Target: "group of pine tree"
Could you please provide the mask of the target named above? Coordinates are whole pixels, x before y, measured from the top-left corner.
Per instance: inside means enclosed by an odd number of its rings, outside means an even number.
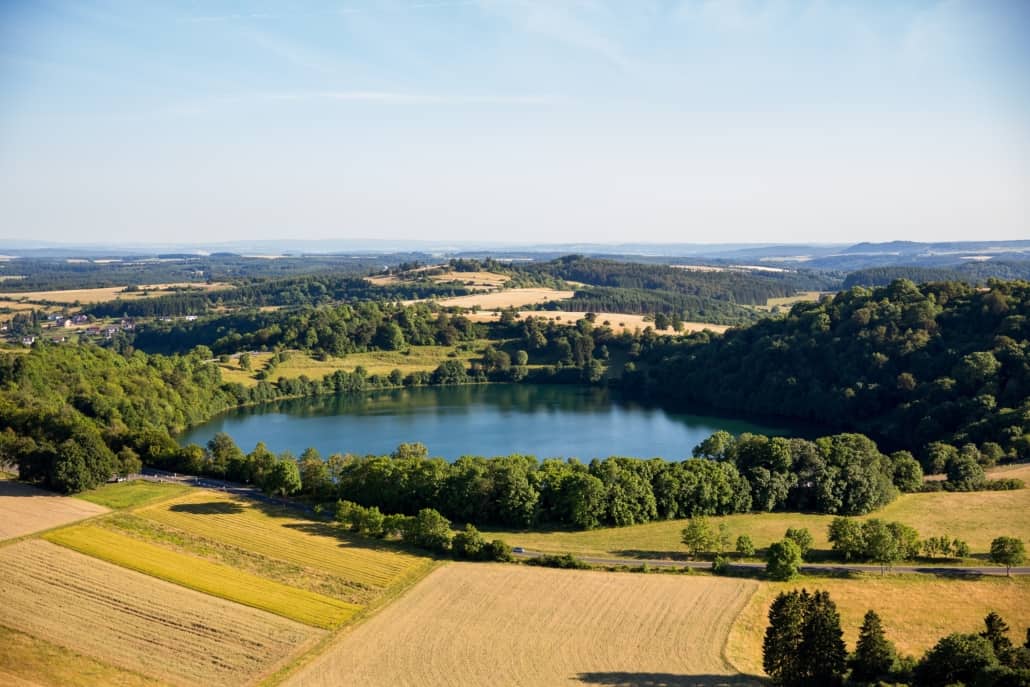
[[[900,655],[888,639],[880,616],[872,609],[865,614],[853,654],[847,652],[837,608],[827,592],[801,590],[780,593],[769,608],[769,622],[763,642],[763,667],[776,687],[831,687],[844,685],[912,685],[916,687],[974,686],[981,687],[1024,687],[1030,683],[1030,628],[1024,644],[1015,646],[1009,636],[1010,627],[997,612],[991,612],[984,618],[984,632],[968,634],[955,633],[942,638],[918,660]]]

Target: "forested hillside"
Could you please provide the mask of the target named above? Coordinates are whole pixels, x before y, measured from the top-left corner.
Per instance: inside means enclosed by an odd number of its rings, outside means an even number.
[[[996,460],[1003,454],[1030,455],[1030,289],[1028,282],[992,282],[989,288],[979,289],[966,284],[949,282],[918,285],[901,279],[887,287],[872,289],[857,287],[817,303],[798,303],[785,318],[762,320],[751,327],[731,330],[723,337],[700,336],[656,346],[639,371],[624,378],[628,388],[644,393],[680,400],[706,403],[722,408],[802,418],[835,427],[860,430],[921,453],[928,468],[940,468],[942,459],[927,460],[927,445],[938,440],[956,445],[975,444],[973,448]]]
[[[908,279],[915,282],[948,281],[962,281],[978,285],[985,284],[990,278],[1030,280],[1030,261],[1019,261],[1011,262],[988,260],[990,261],[972,261],[961,265],[937,267],[915,266],[884,266],[867,268],[851,272],[845,279],[842,287],[846,289],[856,286],[885,286],[898,279]]]

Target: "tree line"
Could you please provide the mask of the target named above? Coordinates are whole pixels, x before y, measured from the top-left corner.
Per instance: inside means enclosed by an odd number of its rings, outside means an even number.
[[[292,491],[318,501],[346,500],[367,508],[375,507],[386,513],[413,515],[425,508],[434,509],[453,521],[520,528],[542,525],[561,525],[580,529],[638,524],[663,519],[791,509],[828,513],[863,514],[880,507],[898,495],[894,477],[908,474],[895,469],[895,460],[880,453],[871,439],[846,433],[813,441],[744,435],[730,448],[716,454],[712,445],[727,446],[723,436],[708,440],[696,449],[696,457],[681,461],[612,457],[584,462],[517,455],[494,457],[464,456],[452,463],[431,456],[422,444],[403,444],[388,456],[357,456],[337,453],[324,460],[315,449],[308,449],[297,461],[300,481]],[[262,444],[246,455],[227,435],[218,434],[206,448],[166,445],[156,455],[149,453],[146,461],[168,469],[262,485],[261,479],[271,458]],[[768,457],[805,462],[804,480],[770,477]]]

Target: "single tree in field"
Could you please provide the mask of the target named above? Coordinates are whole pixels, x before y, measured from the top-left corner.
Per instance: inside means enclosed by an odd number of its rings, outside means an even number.
[[[1010,575],[1011,568],[1022,564],[1025,560],[1025,548],[1023,543],[1020,539],[1013,537],[1002,536],[992,540],[990,548],[990,560],[997,565],[1001,565],[1006,567],[1006,574]]]
[[[751,539],[748,535],[741,535],[736,539],[735,549],[738,554],[745,557],[753,556],[755,553],[755,547]]]
[[[800,653],[807,685],[831,687],[842,683],[846,665],[847,653],[836,605],[825,591],[816,591],[811,600],[803,631],[803,639]]]
[[[715,538],[710,525],[707,519],[703,517],[694,517],[689,520],[687,526],[682,531],[682,543],[686,546],[688,551],[692,557],[696,557],[700,554],[710,550],[715,542]]]
[[[880,617],[873,610],[869,610],[865,615],[860,631],[855,651],[850,662],[852,669],[852,679],[872,682],[890,673],[894,663],[896,655],[895,647],[885,636]]]
[[[1012,649],[1012,643],[1007,634],[1010,628],[997,612],[992,611],[984,618],[985,630],[980,635],[990,641],[994,648],[995,653],[1000,659],[1007,655]]]
[[[800,550],[802,558],[806,558],[810,549],[813,539],[812,535],[807,528],[787,528],[785,538],[794,542]]]
[[[801,553],[796,543],[788,539],[774,543],[768,548],[766,572],[772,579],[782,581],[790,580],[797,576],[802,560]]]
[[[881,566],[881,575],[897,561],[901,556],[898,542],[893,531],[884,521],[877,519],[871,519],[862,524],[862,530],[867,556]]]
[[[728,526],[724,523],[720,523],[718,527],[716,539],[717,541],[718,553],[723,554],[729,548],[731,539]]]

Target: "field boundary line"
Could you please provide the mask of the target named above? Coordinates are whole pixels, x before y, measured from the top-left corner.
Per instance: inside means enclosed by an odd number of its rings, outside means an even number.
[[[435,559],[421,573],[410,575],[399,584],[384,593],[353,615],[340,626],[327,634],[313,647],[258,683],[259,687],[275,687],[324,654],[339,641],[361,624],[377,614],[409,591],[431,573],[451,562],[444,559]]]

